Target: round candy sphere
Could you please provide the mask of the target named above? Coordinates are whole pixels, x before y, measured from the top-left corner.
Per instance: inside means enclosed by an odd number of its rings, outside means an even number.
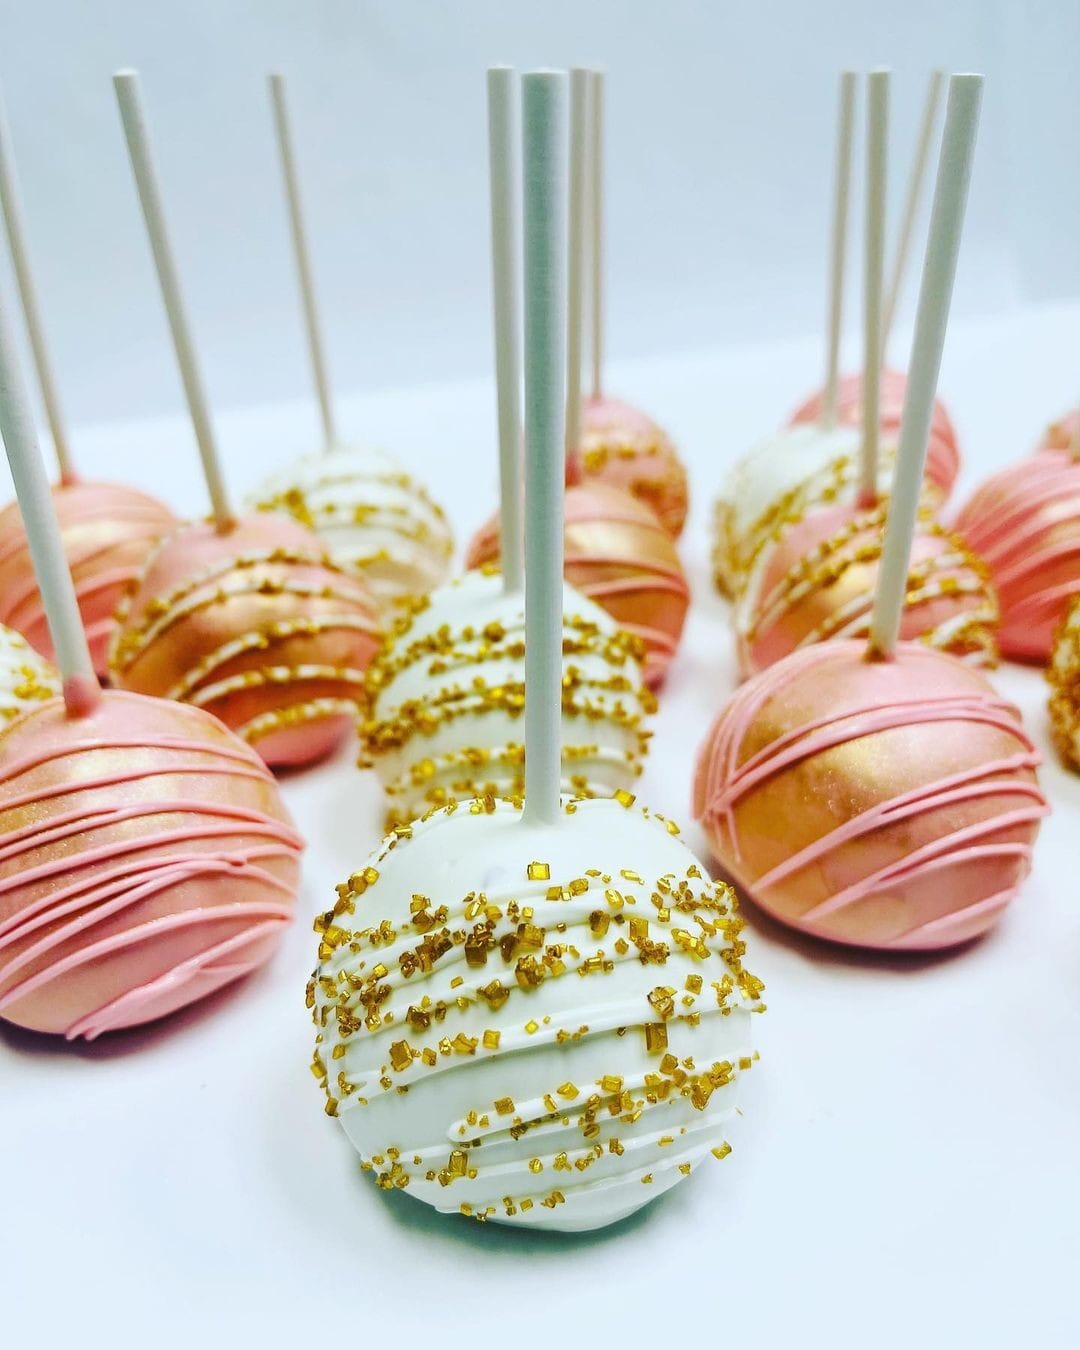
[[[199,709],[116,691],[106,692],[88,715],[73,718],[56,698],[14,721],[0,736],[0,1017],[21,1027],[76,1038],[139,1025],[189,1004],[253,970],[268,958],[293,913],[301,845],[270,773],[254,753],[216,720]]]
[[[583,404],[580,451],[573,457],[570,480],[594,481],[626,490],[652,508],[668,533],[675,539],[681,534],[688,510],[688,486],[686,470],[670,437],[653,419],[643,412],[622,401],[608,398],[595,398]]]
[[[927,482],[936,489],[936,504],[943,502],[951,492],[960,468],[960,452],[955,429],[948,411],[939,398],[934,400],[925,469]],[[898,443],[907,379],[905,372],[885,368],[881,374],[880,397],[880,424],[883,440]],[[858,428],[861,421],[862,373],[841,378],[839,386],[838,419],[842,425]],[[821,414],[822,394],[820,390],[804,402],[792,416],[792,423],[814,422]]]
[[[744,969],[740,921],[731,889],[711,882],[668,820],[634,808],[627,793],[622,800],[563,801],[564,817],[553,826],[526,827],[516,806],[491,799],[441,809],[395,835],[338,889],[338,903],[319,920],[319,964],[307,993],[317,1029],[314,1070],[326,1090],[328,1114],[336,1115],[380,1187],[401,1188],[442,1212],[570,1232],[615,1223],[671,1187],[711,1154],[725,1156],[739,1077],[754,1062],[749,1011],[759,1006],[762,984]]]
[[[619,627],[645,644],[644,675],[651,688],[662,682],[680,641],[690,598],[689,587],[675,545],[656,519],[655,513],[622,490],[593,482],[567,488],[565,498],[565,577],[574,589],[607,611]],[[467,565],[473,568],[498,561],[500,544],[497,518],[478,531],[468,550]]]
[[[1054,630],[1062,623],[1072,598],[1080,593],[1080,461],[1064,450],[1047,449],[995,473],[976,492],[955,520],[955,529],[988,564],[1001,604],[1000,646],[1004,655],[1019,660],[1043,663],[1049,658]]]
[[[184,526],[161,542],[121,607],[108,665],[117,686],[192,703],[216,714],[274,766],[304,765],[324,756],[352,730],[363,702],[364,673],[380,642],[374,607],[362,582],[333,563],[313,534],[291,520],[266,515],[242,518],[223,531],[207,521]]]
[[[381,611],[392,610],[400,601],[428,592],[446,578],[454,544],[444,513],[421,486],[388,456],[374,450],[343,447],[306,457],[265,482],[249,500],[250,509],[287,514],[317,533],[336,563],[362,578]]]
[[[20,634],[0,624],[0,729],[26,712],[59,695],[61,691],[60,677],[53,667],[32,648]]]
[[[741,669],[745,675],[761,670],[797,649],[834,638],[867,638],[878,579],[888,506],[883,503],[867,510],[849,506],[820,507],[786,530],[776,542],[760,552],[735,608],[735,624]],[[913,541],[900,634],[904,641],[920,641],[977,665],[996,665],[997,600],[986,569],[957,535],[947,532],[925,509],[920,515]]]
[[[151,549],[163,535],[176,527],[176,518],[164,505],[138,490],[118,484],[74,481],[53,487],[52,496],[95,669],[102,675],[107,667],[107,649],[115,628],[114,615],[122,597],[139,573]],[[52,661],[54,653],[18,504],[13,501],[0,512],[0,622],[17,629],[40,654]]]
[[[1055,635],[1047,673],[1051,685],[1050,712],[1055,741],[1063,759],[1070,767],[1080,770],[1080,595],[1073,602],[1064,622]]]
[[[416,602],[411,616],[402,618],[368,672],[369,715],[361,730],[364,767],[374,767],[387,793],[391,823],[411,820],[453,798],[520,796],[523,790],[524,749],[521,716],[524,706],[524,594],[506,594],[500,574],[475,571]],[[581,796],[610,796],[619,788],[629,788],[640,771],[651,734],[646,726],[656,700],[642,681],[641,643],[618,629],[607,613],[566,586],[563,603],[562,757],[564,791]]]
[[[1047,807],[1034,773],[1040,759],[1014,708],[1000,698],[980,671],[920,644],[899,644],[893,660],[871,661],[860,641],[839,641],[801,650],[746,682],[720,713],[699,752],[693,802],[721,866],[770,914],[794,928],[837,942],[872,948],[917,950],[949,947],[980,935],[998,919],[1030,869],[1033,842]]]

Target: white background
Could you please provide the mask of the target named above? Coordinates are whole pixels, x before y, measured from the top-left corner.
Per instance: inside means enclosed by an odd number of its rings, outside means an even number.
[[[296,115],[310,117],[308,178],[341,384],[374,387],[344,400],[344,426],[401,454],[445,503],[462,541],[491,509],[495,477],[488,337],[481,66],[488,60],[606,59],[611,69],[613,385],[669,424],[690,466],[694,505],[683,548],[696,598],[686,640],[672,671],[640,796],[686,821],[691,757],[734,676],[726,611],[707,581],[708,505],[727,463],[776,425],[819,375],[818,311],[835,65],[894,60],[898,150],[909,142],[930,61],[990,68],[981,158],[941,388],[958,421],[967,463],[960,492],[1027,449],[1041,425],[1076,397],[1080,305],[1050,303],[1080,275],[1074,228],[1080,146],[1075,36],[1055,5],[910,5],[885,18],[869,5],[192,4],[183,6],[6,6],[0,51],[48,308],[72,410],[85,427],[76,442],[84,470],[146,484],[188,513],[206,509],[177,390],[106,77],[120,61],[141,64],[226,452],[237,491],[315,437],[260,74],[272,59],[294,72]],[[0,1029],[0,1343],[121,1347],[369,1345],[472,1347],[697,1344],[839,1350],[1076,1345],[1080,1212],[1080,921],[1076,883],[1080,782],[1049,753],[1042,675],[1010,666],[998,676],[1048,753],[1043,782],[1054,803],[1025,893],[989,939],[943,959],[890,960],[835,951],[790,936],[753,914],[749,963],[768,983],[769,1013],[757,1023],[762,1062],[750,1077],[732,1154],[629,1223],[591,1238],[547,1239],[432,1217],[409,1196],[384,1196],[363,1180],[307,1069],[312,1040],[302,992],[315,955],[309,920],[375,841],[382,810],[374,783],[349,762],[286,780],[284,790],[309,841],[299,921],[264,973],[161,1026],[79,1049]]]

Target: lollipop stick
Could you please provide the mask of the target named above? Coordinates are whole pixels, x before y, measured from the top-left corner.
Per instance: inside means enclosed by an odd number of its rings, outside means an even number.
[[[589,118],[589,213],[591,328],[591,352],[592,366],[591,395],[595,401],[602,397],[604,345],[604,256],[604,114],[605,76],[601,69],[590,70],[588,106]]]
[[[929,161],[929,153],[944,81],[943,71],[935,70],[930,74],[916,150],[908,181],[905,202],[884,312],[882,341],[884,350],[887,346],[906,270],[914,228]]]
[[[867,184],[866,188],[864,310],[864,365],[862,389],[862,437],[858,499],[861,506],[871,506],[876,502],[880,432],[880,395],[882,352],[882,324],[881,315],[887,158],[889,73],[878,70],[868,76]]]
[[[66,426],[53,371],[28,251],[21,197],[6,108],[0,99],[0,196],[13,267],[20,295],[33,358],[62,482],[72,482],[75,476]]]
[[[284,75],[274,72],[268,78],[285,190],[310,358],[323,429],[324,448],[330,450],[336,443],[337,435],[326,365],[312,268],[305,224],[302,209]]]
[[[856,75],[849,70],[841,73],[839,112],[827,306],[826,371],[820,418],[820,424],[827,429],[836,425],[838,405],[839,375],[839,353],[842,319],[848,212],[850,185]]]
[[[518,245],[520,229],[520,142],[517,123],[517,93],[513,71],[508,67],[492,67],[487,75],[491,232],[500,485],[500,523],[503,582],[506,593],[520,591],[524,582],[520,380],[521,358]]]
[[[566,354],[567,174],[565,117],[566,81],[562,74],[538,71],[523,78],[524,220],[524,385],[526,472],[525,804],[523,818],[534,824],[554,824],[560,814],[563,569],[563,524]]]
[[[872,657],[891,658],[898,638],[933,407],[953,287],[976,140],[983,76],[966,74],[951,76],[927,247],[916,315],[916,325],[901,424],[898,458],[872,618],[868,654]]]
[[[69,714],[75,716],[89,712],[101,697],[81,619],[23,379],[6,310],[0,308],[0,426],[59,669],[63,680],[64,695]]]
[[[586,216],[586,160],[588,129],[587,118],[589,71],[575,67],[570,74],[570,149],[569,172],[567,291],[567,382],[566,453],[570,454],[578,451],[581,435],[581,385],[584,253]]]
[[[211,503],[214,520],[219,528],[225,528],[232,519],[204,389],[181,291],[174,255],[166,224],[159,184],[150,146],[138,76],[135,71],[120,71],[113,78],[133,171],[148,233]]]

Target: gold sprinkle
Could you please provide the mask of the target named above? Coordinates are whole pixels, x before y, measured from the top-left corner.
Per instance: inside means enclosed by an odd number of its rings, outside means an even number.
[[[634,803],[636,799],[635,795],[624,789],[618,789],[614,795],[614,799],[625,808],[629,809]]]
[[[666,1050],[668,1043],[667,1027],[662,1023],[645,1024],[645,1040],[647,1053],[656,1054]]]
[[[529,880],[537,881],[550,879],[550,867],[548,863],[535,861],[530,863],[527,868],[527,875]]]
[[[515,1107],[514,1100],[508,1096],[494,1100],[494,1105],[496,1112],[500,1115],[509,1115],[513,1114]]]
[[[500,1044],[501,1034],[498,1030],[489,1029],[484,1031],[482,1041],[485,1049],[494,1050],[498,1049]]]

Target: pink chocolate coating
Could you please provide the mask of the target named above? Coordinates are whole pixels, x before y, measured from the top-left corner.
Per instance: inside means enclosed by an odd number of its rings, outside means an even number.
[[[101,675],[107,670],[106,650],[114,629],[114,615],[122,596],[138,575],[151,549],[161,536],[175,527],[177,518],[162,504],[136,489],[117,484],[77,481],[55,485],[52,495],[95,668]],[[50,661],[55,656],[17,502],[12,502],[0,512],[0,621],[21,633],[32,646]]]
[[[364,673],[381,641],[374,606],[364,581],[333,563],[314,534],[288,517],[265,513],[239,519],[225,531],[206,521],[185,526],[161,542],[118,614],[119,626],[108,657],[115,684],[134,691],[187,701],[212,711],[274,766],[296,766],[320,760],[353,728],[364,697]]]
[[[603,397],[587,401],[582,408],[582,432],[580,450],[568,458],[568,483],[591,481],[626,490],[651,508],[672,537],[677,538],[683,529],[688,509],[688,485],[686,471],[669,436],[655,421],[642,411],[620,400]]]
[[[661,683],[679,644],[691,594],[675,545],[652,510],[623,490],[591,481],[566,489],[564,577],[572,586],[606,610],[623,630],[641,639],[645,649],[644,678],[651,688]],[[468,549],[466,565],[472,568],[496,561],[499,556],[498,519],[493,519],[478,531]]]
[[[33,1030],[86,1039],[160,1018],[251,972],[269,957],[293,914],[302,842],[292,825],[274,779],[259,757],[215,718],[196,708],[111,690],[84,701],[85,714],[71,717],[59,697],[21,718],[0,736],[0,1018]]]
[[[1064,619],[1071,599],[1080,593],[1080,459],[1073,459],[1066,450],[1046,448],[996,473],[981,486],[958,515],[954,526],[973,550],[985,559],[998,592],[1001,611],[1000,645],[1004,655],[1018,660],[1045,663],[1050,654],[1054,632]]]
[[[840,641],[803,649],[743,684],[716,719],[699,753],[694,784],[694,809],[721,864],[761,907],[793,928],[833,941],[870,948],[931,950],[959,944],[984,932],[997,920],[1030,870],[1033,843],[1048,807],[1034,773],[1041,759],[1013,707],[999,697],[982,672],[921,644],[899,644],[893,660],[869,660],[861,641]]]
[[[739,660],[744,675],[761,670],[801,647],[829,639],[867,637],[879,572],[887,508],[882,504],[869,508],[843,504],[818,508],[790,527],[768,551],[760,571],[752,572],[738,611]],[[984,564],[971,553],[958,535],[950,534],[925,511],[920,514],[913,542],[900,634],[903,641],[919,640],[978,665],[996,664],[997,601]]]
[[[941,500],[946,499],[952,491],[960,466],[960,452],[955,429],[946,407],[939,399],[935,399],[926,459],[926,479],[938,487]],[[880,421],[883,436],[895,444],[898,440],[907,378],[904,372],[886,368],[882,371]],[[838,417],[841,425],[858,426],[861,418],[861,373],[841,378],[839,386]],[[797,408],[790,420],[794,423],[815,422],[821,413],[822,392],[818,391]]]

